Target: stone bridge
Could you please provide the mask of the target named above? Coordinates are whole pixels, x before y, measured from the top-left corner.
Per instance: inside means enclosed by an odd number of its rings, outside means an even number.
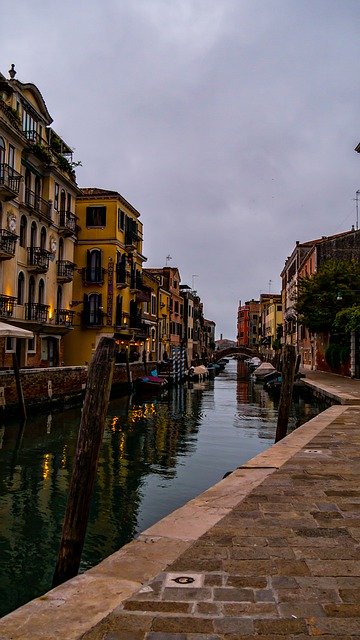
[[[229,347],[224,349],[216,350],[213,355],[214,362],[216,362],[220,359],[228,356],[237,354],[239,355],[243,355],[247,357],[252,357],[259,356],[259,352],[258,348],[254,347],[248,347],[242,346],[240,347]]]

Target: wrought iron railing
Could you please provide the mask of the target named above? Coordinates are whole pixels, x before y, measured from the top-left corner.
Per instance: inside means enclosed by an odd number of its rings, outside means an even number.
[[[16,171],[11,167],[8,164],[2,163],[0,165],[0,185],[6,187],[13,192],[17,194],[19,193],[20,183],[22,179],[21,174]]]
[[[48,321],[49,305],[38,303],[25,303],[25,319],[44,323]]]
[[[51,206],[50,202],[44,199],[36,193],[29,189],[30,188],[25,188],[25,204],[30,208],[39,213],[45,217],[51,220]]]
[[[73,279],[74,270],[76,265],[73,262],[65,260],[61,260],[57,262],[57,276],[60,278],[70,279],[69,280]]]
[[[46,250],[39,247],[28,247],[27,252],[28,250],[28,266],[38,267],[38,270],[47,271],[49,266],[50,252]]]
[[[12,317],[13,315],[14,309],[15,303],[16,305],[17,298],[15,297],[4,295],[0,295],[0,316],[7,317]]]
[[[0,253],[10,254],[10,256],[14,256],[17,238],[17,236],[6,229],[0,229]]]
[[[72,233],[76,233],[76,217],[73,213],[66,211],[61,211],[59,214],[59,223],[60,229],[64,229],[69,231]]]
[[[73,323],[73,319],[75,314],[75,311],[70,310],[66,309],[56,309],[55,312],[55,323],[58,325],[62,325],[66,326],[71,327]]]

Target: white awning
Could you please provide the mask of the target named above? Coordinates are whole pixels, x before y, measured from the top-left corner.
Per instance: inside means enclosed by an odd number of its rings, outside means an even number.
[[[34,332],[12,325],[0,321],[0,337],[6,337],[23,338],[32,339],[34,336]]]

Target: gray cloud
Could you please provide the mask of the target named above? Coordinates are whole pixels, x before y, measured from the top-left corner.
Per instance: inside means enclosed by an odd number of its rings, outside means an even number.
[[[81,0],[58,3],[42,0],[13,2],[2,0],[1,72],[5,73],[14,61],[20,80],[35,82],[43,93],[58,132],[76,149],[76,159],[83,161],[77,177],[80,185],[117,189],[141,211],[144,224],[144,250],[150,266],[163,266],[169,252],[181,272],[183,281],[192,284],[192,274],[200,275],[194,282],[204,302],[206,315],[217,323],[217,336],[235,337],[237,301],[259,296],[259,291],[279,290],[279,273],[296,240],[302,241],[348,229],[355,223],[354,195],[359,186],[360,157],[353,150],[360,138],[358,29],[360,6],[357,0],[194,0]]]

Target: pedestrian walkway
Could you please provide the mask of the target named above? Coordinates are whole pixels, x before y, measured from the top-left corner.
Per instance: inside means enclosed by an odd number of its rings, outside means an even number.
[[[304,381],[306,385],[316,391],[318,391],[329,398],[341,404],[353,405],[360,404],[360,380],[348,378],[335,374],[318,371],[303,370],[302,372],[306,376]]]
[[[286,438],[233,472],[219,483],[146,531],[136,540],[91,570],[11,614],[0,622],[0,640],[16,640],[23,638],[34,640],[164,640],[303,640],[312,636],[329,640],[347,640],[360,637],[360,406],[344,404],[333,406],[293,432]],[[347,385],[351,384],[354,398],[358,382],[330,376],[323,379],[323,390],[334,390],[334,384],[341,386],[342,400],[346,401]],[[320,385],[320,373],[317,380],[309,374],[309,381]]]

